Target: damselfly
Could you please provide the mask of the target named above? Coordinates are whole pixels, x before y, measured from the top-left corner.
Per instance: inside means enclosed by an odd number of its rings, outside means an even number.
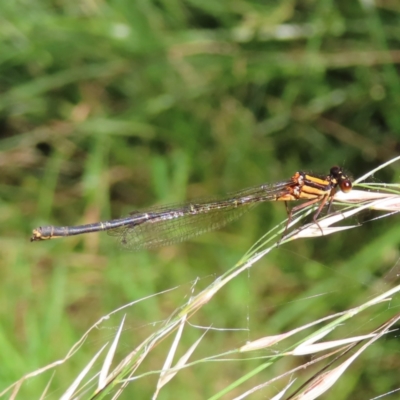
[[[284,201],[287,207],[286,201],[309,200],[288,210],[288,221],[286,225],[285,234],[293,213],[313,204],[320,202],[320,204],[312,219],[318,226],[317,219],[323,207],[327,204],[331,205],[337,190],[348,192],[352,189],[352,184],[348,176],[344,174],[340,167],[333,166],[328,176],[317,176],[303,172],[296,172],[289,180],[272,184],[266,184],[242,190],[217,199],[193,201],[189,203],[154,207],[144,211],[134,211],[128,217],[85,225],[60,227],[54,226],[45,226],[34,229],[31,241],[37,241],[101,231],[107,231],[110,235],[118,237],[121,243],[125,247],[136,250],[168,245],[178,242],[211,230],[217,229],[236,219],[258,203],[269,201]]]

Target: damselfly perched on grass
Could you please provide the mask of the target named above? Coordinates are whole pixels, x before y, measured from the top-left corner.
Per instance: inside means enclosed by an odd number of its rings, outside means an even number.
[[[36,241],[102,231],[106,231],[113,236],[117,236],[123,246],[135,250],[163,246],[178,242],[211,230],[217,229],[236,219],[252,207],[262,202],[271,201],[287,201],[308,200],[303,203],[292,208],[288,213],[288,220],[285,233],[293,213],[315,203],[321,203],[313,217],[314,222],[318,225],[317,219],[323,207],[327,204],[331,205],[337,190],[348,192],[352,189],[352,184],[348,176],[344,174],[340,167],[333,166],[327,176],[317,176],[300,171],[295,173],[289,180],[271,184],[265,184],[241,190],[213,200],[194,200],[188,203],[172,205],[159,206],[143,211],[132,212],[128,217],[85,225],[61,227],[53,226],[45,226],[34,229],[31,241]]]

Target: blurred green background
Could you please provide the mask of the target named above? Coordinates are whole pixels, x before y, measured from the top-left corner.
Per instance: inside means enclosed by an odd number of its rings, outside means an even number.
[[[92,333],[76,355],[56,371],[48,398],[58,398],[101,346],[113,338],[124,313],[128,313],[117,359],[121,359],[155,328],[152,323],[164,320],[194,292],[199,291],[232,266],[261,235],[287,216],[282,204],[264,204],[224,230],[201,236],[190,242],[146,252],[126,252],[104,233],[40,243],[28,243],[32,229],[40,225],[88,223],[120,216],[147,206],[224,193],[262,183],[286,179],[299,169],[326,174],[332,165],[342,165],[354,178],[398,154],[400,143],[400,4],[397,0],[357,1],[293,1],[268,2],[243,0],[219,2],[209,0],[107,1],[75,1],[0,2],[0,272],[1,276],[0,379],[1,390],[25,374],[64,357],[73,344],[102,316],[129,302],[177,286],[173,292],[144,301],[120,313]],[[400,228],[396,216],[331,236],[294,242],[280,247],[232,282],[192,319],[193,324],[233,330],[209,331],[194,355],[196,359],[226,351],[263,336],[276,334],[357,305],[397,283],[384,278],[399,259]],[[357,361],[325,399],[368,399],[399,387],[400,352],[396,335],[377,342]],[[222,364],[204,363],[179,374],[160,394],[160,399],[181,398],[202,399],[212,395],[262,362],[241,360]],[[393,302],[344,327],[339,337],[368,333],[392,315]],[[230,393],[229,399],[308,359],[287,358]],[[130,384],[121,398],[151,398],[157,376],[150,376]],[[24,383],[19,398],[38,398],[53,371]],[[398,182],[400,166],[397,162],[376,175],[377,181]],[[170,343],[148,359],[147,371],[161,369]],[[188,326],[182,341],[184,350],[204,332]],[[277,393],[287,380],[256,394],[254,398],[268,398]],[[300,381],[308,378],[310,370],[299,372]]]

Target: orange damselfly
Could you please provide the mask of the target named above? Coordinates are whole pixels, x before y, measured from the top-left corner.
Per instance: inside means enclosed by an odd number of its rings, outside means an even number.
[[[318,176],[299,171],[294,174],[289,180],[271,184],[265,184],[241,190],[213,200],[194,200],[187,203],[154,207],[144,211],[134,211],[128,217],[84,225],[59,227],[55,226],[45,226],[34,229],[31,241],[37,241],[102,231],[107,231],[110,235],[118,237],[123,246],[135,250],[170,245],[211,230],[217,229],[232,221],[257,204],[268,201],[287,201],[306,200],[305,202],[292,208],[288,215],[287,227],[294,212],[316,203],[320,204],[312,220],[318,225],[317,219],[325,204],[331,205],[337,190],[348,192],[352,189],[352,184],[348,176],[344,174],[340,167],[334,165],[327,176]]]

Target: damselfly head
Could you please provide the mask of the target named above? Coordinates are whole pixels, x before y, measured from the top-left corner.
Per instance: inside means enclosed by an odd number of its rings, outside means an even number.
[[[342,168],[338,167],[339,166],[335,166],[330,169],[330,175],[331,181],[338,185],[341,191],[345,193],[350,192],[352,189],[352,184],[350,178],[345,174],[343,172]]]

